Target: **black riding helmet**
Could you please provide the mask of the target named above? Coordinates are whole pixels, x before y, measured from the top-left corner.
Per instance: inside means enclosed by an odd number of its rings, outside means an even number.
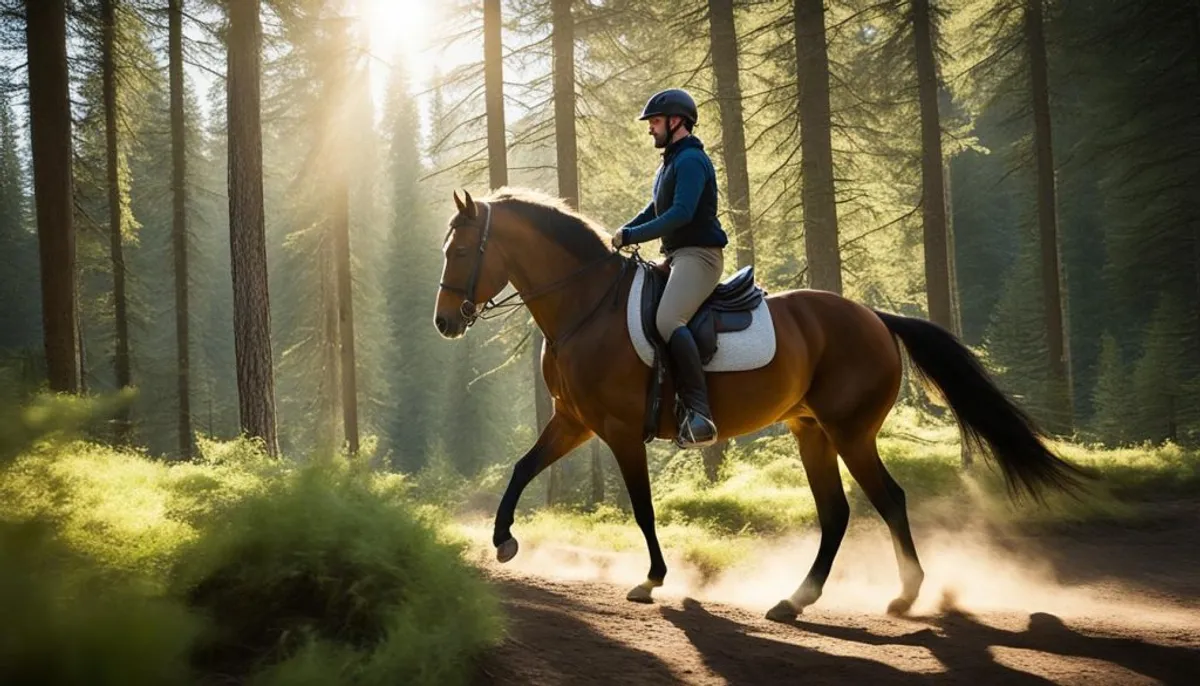
[[[691,130],[698,121],[698,109],[694,100],[690,94],[681,89],[668,89],[654,94],[647,102],[639,119],[644,121],[654,116],[679,116],[689,121],[688,129]],[[673,136],[678,127],[669,128],[668,139]]]

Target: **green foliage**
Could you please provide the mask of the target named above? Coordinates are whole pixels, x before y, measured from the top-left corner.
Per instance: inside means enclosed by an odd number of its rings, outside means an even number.
[[[251,496],[234,506],[182,555],[178,574],[190,604],[211,618],[216,628],[199,657],[205,670],[250,674],[266,683],[290,683],[287,676],[303,672],[306,680],[336,673],[338,683],[391,683],[401,674],[408,683],[464,683],[471,670],[467,657],[496,640],[498,628],[496,606],[479,579],[461,565],[457,551],[439,540],[436,534],[400,505],[388,502],[373,489],[368,475],[344,466],[313,466],[283,477],[267,495]]]
[[[0,599],[7,617],[0,631],[0,679],[7,683],[137,685],[186,683],[189,673],[187,658],[191,644],[199,633],[200,623],[180,604],[151,593],[135,580],[115,578],[102,567],[55,538],[53,526],[43,521],[12,522],[0,520]]]
[[[235,674],[242,681],[265,683],[392,683],[401,674],[407,683],[465,683],[472,673],[475,656],[499,637],[499,609],[484,582],[462,563],[461,550],[433,521],[406,504],[404,480],[370,472],[364,464],[333,460],[299,469],[267,456],[255,441],[216,442],[200,436],[196,462],[170,464],[72,439],[67,429],[112,412],[104,403],[49,398],[0,426],[4,446],[25,449],[0,469],[0,597],[11,620],[0,634],[0,679],[17,683],[206,683]],[[230,652],[230,643],[245,645],[244,639],[262,651],[248,657]]]

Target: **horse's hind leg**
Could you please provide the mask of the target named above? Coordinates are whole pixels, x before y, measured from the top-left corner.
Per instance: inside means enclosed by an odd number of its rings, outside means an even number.
[[[802,461],[814,497],[821,529],[821,540],[816,558],[806,578],[790,598],[781,601],[766,614],[767,618],[777,621],[791,621],[807,606],[813,604],[820,596],[845,533],[849,518],[849,506],[845,496],[837,463],[837,453],[832,442],[821,427],[811,420],[794,420],[788,424],[798,443]]]
[[[875,434],[846,439],[835,434],[836,445],[848,469],[888,526],[891,534],[902,583],[901,594],[888,605],[889,614],[903,614],[907,612],[917,597],[924,578],[924,573],[919,562],[912,537],[906,507],[906,498],[903,490],[887,471],[879,456]]]

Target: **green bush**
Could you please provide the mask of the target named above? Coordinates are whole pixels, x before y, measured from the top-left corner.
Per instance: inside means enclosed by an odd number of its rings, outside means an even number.
[[[114,572],[75,552],[54,536],[54,525],[40,519],[21,522],[0,521],[0,607],[4,607],[4,622],[0,623],[0,682],[15,684],[88,684],[132,686],[155,684],[179,685],[188,681],[188,650],[200,626],[181,604],[157,594],[142,579]]]
[[[280,479],[269,492],[250,495],[232,507],[183,553],[176,575],[178,589],[192,607],[210,619],[213,627],[197,653],[197,666],[204,673],[244,675],[256,683],[444,684],[465,682],[470,672],[471,658],[499,637],[499,607],[480,578],[462,563],[460,550],[439,538],[437,531],[371,482],[370,476],[342,463],[306,466]]]

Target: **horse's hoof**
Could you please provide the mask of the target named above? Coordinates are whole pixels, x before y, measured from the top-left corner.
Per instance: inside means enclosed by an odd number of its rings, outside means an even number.
[[[902,616],[907,615],[916,598],[909,598],[901,596],[896,598],[890,602],[886,612],[893,616]]]
[[[649,580],[632,588],[625,598],[629,601],[641,603],[653,603],[652,592],[653,588],[661,586],[661,582],[654,582]]]
[[[766,619],[777,622],[788,623],[795,621],[800,612],[787,598],[780,601],[766,613]]]
[[[497,560],[501,563],[506,563],[515,557],[518,551],[518,544],[516,538],[510,538],[497,546],[496,553]]]

